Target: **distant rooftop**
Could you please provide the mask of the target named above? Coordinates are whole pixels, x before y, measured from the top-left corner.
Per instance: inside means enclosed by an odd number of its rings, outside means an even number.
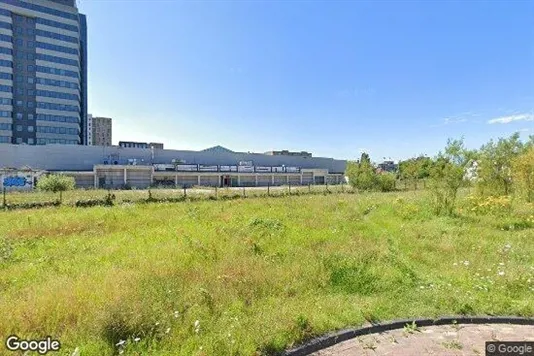
[[[311,157],[312,157],[312,153],[310,153],[306,151],[292,151],[286,150],[274,151],[275,150],[271,151],[265,152],[266,155],[275,155],[292,156]]]
[[[222,146],[218,145],[216,146],[215,146],[202,150],[202,152],[211,152],[220,153],[224,152],[229,153],[235,153],[235,152]]]

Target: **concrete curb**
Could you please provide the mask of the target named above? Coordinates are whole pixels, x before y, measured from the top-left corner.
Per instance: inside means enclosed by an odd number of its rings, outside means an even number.
[[[313,339],[304,344],[292,349],[285,351],[282,355],[289,356],[299,356],[308,355],[312,353],[329,347],[342,342],[359,336],[383,332],[403,328],[407,324],[414,323],[419,327],[459,324],[501,324],[534,325],[534,318],[528,318],[509,316],[496,317],[492,316],[477,316],[471,317],[457,316],[455,317],[443,317],[435,319],[413,319],[399,320],[381,324],[377,324],[367,327],[351,329],[347,329]]]

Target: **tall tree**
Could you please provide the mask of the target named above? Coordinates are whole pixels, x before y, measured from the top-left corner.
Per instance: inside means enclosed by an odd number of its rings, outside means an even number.
[[[484,196],[493,195],[509,195],[512,191],[512,160],[520,155],[524,150],[525,146],[519,139],[519,133],[516,133],[508,138],[501,138],[496,142],[492,140],[481,147],[477,173],[478,178],[477,183],[478,193]]]

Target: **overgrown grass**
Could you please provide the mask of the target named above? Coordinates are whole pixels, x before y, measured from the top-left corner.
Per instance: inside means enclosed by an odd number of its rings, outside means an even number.
[[[230,355],[273,354],[316,335],[342,328],[391,319],[459,314],[482,314],[534,316],[534,229],[526,223],[512,230],[503,227],[530,217],[528,208],[516,202],[509,216],[458,214],[452,217],[434,217],[427,207],[428,199],[424,192],[318,195],[167,204],[129,204],[81,209],[66,207],[0,212],[0,338],[14,333],[24,338],[52,336],[61,340],[64,354],[70,354],[78,346],[82,355],[146,354],[159,355]],[[126,341],[123,346],[115,346],[122,340]]]
[[[268,187],[245,187],[219,188],[199,186],[191,187],[186,189],[180,188],[173,189],[169,188],[153,188],[149,190],[115,190],[93,189],[77,189],[63,193],[63,204],[73,206],[80,201],[97,201],[104,200],[109,195],[113,195],[115,203],[119,203],[141,202],[151,198],[156,200],[161,199],[179,200],[185,198],[196,200],[211,200],[244,197],[271,196],[281,196],[305,194],[315,194],[353,192],[355,191],[349,186],[347,184],[342,185],[279,186]],[[11,206],[23,204],[37,204],[52,203],[58,201],[60,194],[36,190],[30,191],[15,191],[6,193],[6,204]],[[0,208],[4,202],[0,200]]]

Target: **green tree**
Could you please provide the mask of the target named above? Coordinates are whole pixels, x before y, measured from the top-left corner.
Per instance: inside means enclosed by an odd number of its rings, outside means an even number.
[[[59,193],[59,201],[62,202],[62,193],[66,191],[74,189],[75,185],[75,181],[73,177],[63,175],[55,174],[43,176],[38,179],[37,186],[38,190],[47,191],[55,193]]]
[[[430,171],[429,185],[434,211],[437,214],[453,214],[458,191],[462,185],[464,176],[465,169],[470,162],[470,154],[464,146],[463,139],[457,140],[453,140],[449,139],[446,147],[444,151],[439,153],[434,162]]]
[[[417,181],[419,176],[420,168],[420,162],[416,158],[412,158],[405,161],[400,162],[399,167],[400,175],[401,179],[411,183],[411,184],[416,191],[417,187]]]
[[[519,194],[523,194],[526,198],[528,202],[534,202],[534,145],[530,146],[529,144],[529,148],[522,154],[513,159],[512,164],[512,172],[513,182],[514,186]]]
[[[519,133],[516,133],[506,139],[501,137],[497,142],[492,141],[481,147],[479,157],[477,173],[477,190],[480,195],[485,196],[492,195],[496,196],[503,195],[509,195],[512,191],[512,169],[511,164],[514,159],[524,152],[525,146],[519,139]]]
[[[382,173],[377,174],[377,178],[378,188],[383,192],[388,192],[396,190],[395,189],[396,177],[397,176],[393,173],[382,172]]]
[[[375,178],[376,174],[375,170],[371,164],[371,163],[364,159],[363,161],[349,162],[348,161],[346,174],[349,180],[349,184],[351,184],[355,189],[366,191],[375,189],[376,182]]]
[[[376,169],[371,162],[369,155],[363,152],[359,161],[351,161],[347,163],[346,176],[347,176],[352,187],[362,191],[390,191],[395,189],[395,175],[386,173],[380,174],[376,172]]]

